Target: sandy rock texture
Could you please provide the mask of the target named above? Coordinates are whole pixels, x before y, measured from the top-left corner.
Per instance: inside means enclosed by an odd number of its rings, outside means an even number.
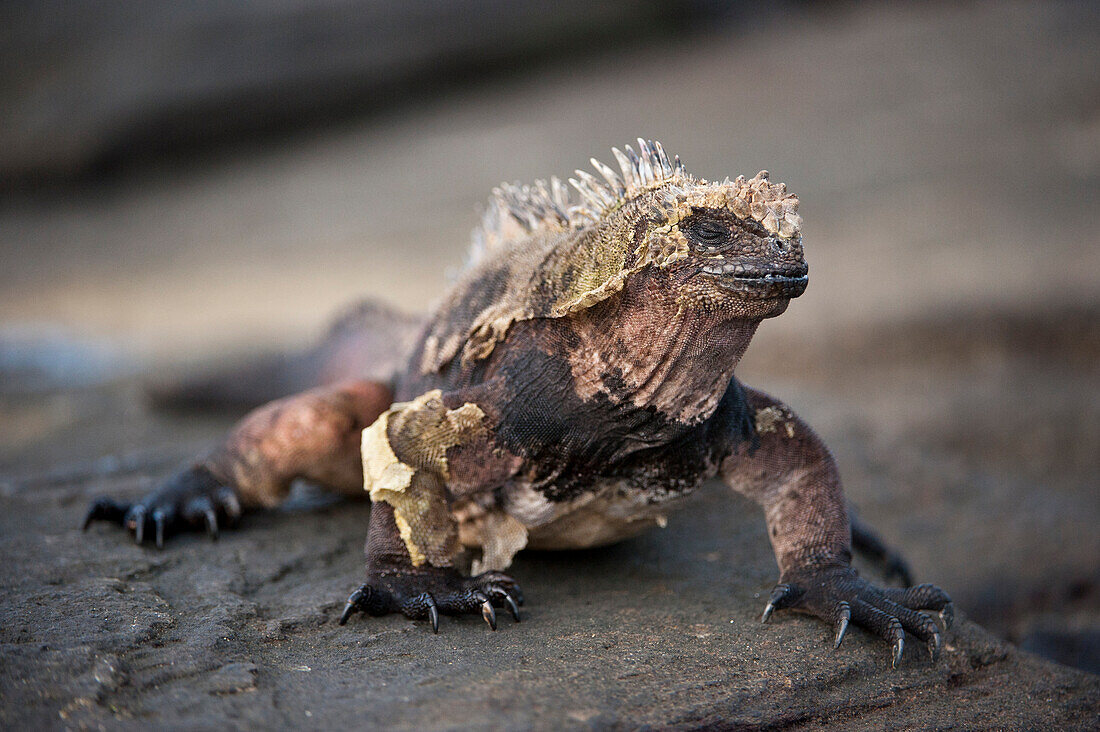
[[[1090,728],[1100,709],[1100,677],[1025,653],[971,621],[977,616],[1039,652],[1087,667],[1096,618],[1095,456],[1061,449],[1058,439],[1098,425],[1098,402],[1018,405],[1015,389],[1039,392],[1094,376],[1100,340],[1095,311],[1074,322],[1072,313],[1056,313],[1063,335],[1048,322],[1006,323],[1002,318],[938,326],[932,339],[920,330],[852,333],[841,346],[800,343],[809,364],[795,381],[783,346],[762,348],[746,370],[791,384],[785,393],[833,444],[857,506],[911,557],[920,580],[935,580],[954,594],[961,614],[939,663],[931,665],[917,642],[908,645],[900,670],[891,670],[886,646],[857,629],[835,653],[824,624],[782,612],[767,626],[757,620],[776,573],[759,509],[716,485],[704,489],[662,529],[606,550],[521,554],[513,570],[528,596],[521,625],[504,618],[494,634],[477,618],[443,619],[440,635],[402,617],[356,618],[343,628],[335,623],[344,598],[360,578],[368,504],[330,500],[302,486],[286,510],[254,515],[215,544],[200,536],[177,537],[165,551],[135,546],[113,527],[76,528],[87,501],[101,492],[136,497],[227,427],[227,419],[153,413],[141,406],[140,386],[131,382],[50,394],[48,410],[78,414],[77,422],[48,444],[59,453],[23,457],[24,465],[48,458],[49,467],[6,467],[0,497],[2,716],[4,726],[151,724],[194,726],[392,726],[398,728],[557,728],[749,726],[812,728],[836,724],[879,729],[925,727]],[[127,430],[139,434],[147,449],[113,454],[109,449]],[[956,398],[930,397],[919,388],[925,374],[938,368],[938,386]],[[1016,442],[1022,429],[1028,452],[1010,461],[998,441]],[[862,410],[876,411],[888,399],[891,417],[868,422]],[[1040,499],[1027,471],[1048,468]],[[25,404],[23,424],[46,417]],[[874,363],[852,378],[851,359]]]
[[[917,643],[909,644],[900,670],[890,670],[887,647],[856,630],[838,652],[831,651],[827,627],[809,619],[784,614],[765,627],[757,619],[776,572],[758,510],[716,486],[705,490],[663,530],[603,551],[522,556],[514,569],[528,596],[521,625],[504,619],[494,634],[477,618],[444,619],[440,634],[400,617],[357,618],[344,628],[335,624],[344,597],[359,577],[367,504],[343,503],[256,516],[215,544],[202,537],[180,537],[164,552],[135,547],[106,526],[82,535],[75,526],[87,497],[103,489],[136,496],[149,481],[149,468],[135,464],[23,483],[6,490],[2,500],[2,693],[3,726],[167,725],[192,727],[389,726],[400,729],[489,728],[601,728],[612,726],[766,725],[811,728],[837,723],[878,728],[946,727],[1084,728],[1095,721],[1100,698],[1100,678],[1023,653],[963,617],[950,634],[941,662],[932,666]]]

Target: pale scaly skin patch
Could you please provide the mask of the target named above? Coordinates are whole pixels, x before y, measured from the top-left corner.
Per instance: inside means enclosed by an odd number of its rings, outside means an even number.
[[[488,571],[503,571],[510,566],[515,555],[528,545],[528,528],[515,518],[501,511],[491,511],[471,521],[469,528],[476,536],[476,545],[481,546],[482,556],[473,561],[471,571],[475,576]]]
[[[777,406],[771,406],[766,408],[759,409],[755,412],[754,419],[756,431],[761,434],[776,433],[782,432],[789,438],[795,438],[795,426],[793,414]]]
[[[414,565],[421,566],[426,563],[439,567],[452,567],[459,548],[457,524],[448,507],[444,485],[450,477],[446,454],[447,450],[475,439],[485,433],[484,412],[475,404],[467,403],[456,409],[446,409],[440,390],[432,390],[410,402],[395,404],[362,433],[362,459],[364,474],[364,487],[373,502],[385,502],[393,507],[396,524]]]

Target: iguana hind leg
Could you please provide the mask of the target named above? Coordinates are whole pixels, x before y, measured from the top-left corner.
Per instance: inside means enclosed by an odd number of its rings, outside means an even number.
[[[376,382],[356,380],[319,388],[272,402],[253,411],[238,423],[224,442],[209,455],[181,471],[140,501],[130,504],[103,497],[93,502],[85,518],[85,529],[94,520],[110,521],[129,528],[138,544],[152,537],[160,548],[169,534],[190,530],[206,530],[215,538],[220,524],[233,526],[243,510],[275,507],[284,500],[294,479],[306,479],[328,489],[357,496],[362,495],[360,432],[391,404],[389,388]]]
[[[211,370],[191,374],[159,376],[146,385],[147,398],[155,407],[188,410],[219,410],[244,412],[278,399],[320,386],[334,384],[349,379],[371,380],[389,383],[411,344],[421,323],[422,317],[404,314],[381,302],[363,300],[347,308],[337,316],[324,336],[311,348],[296,352],[275,352],[253,356],[235,363],[223,364]]]

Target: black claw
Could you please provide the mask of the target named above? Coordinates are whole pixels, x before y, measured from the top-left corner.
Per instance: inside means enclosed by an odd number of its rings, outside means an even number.
[[[439,628],[439,614],[437,606],[434,599],[430,594],[426,594],[426,600],[428,607],[428,615],[433,629],[433,633],[438,634]]]
[[[396,573],[380,578],[382,587],[365,584],[349,596],[338,622],[342,626],[354,612],[361,612],[371,615],[384,615],[391,612],[399,612],[413,620],[429,619],[433,633],[439,633],[439,618],[441,614],[460,615],[479,612],[491,631],[499,629],[496,606],[507,607],[516,621],[520,620],[519,604],[513,594],[512,580],[501,574],[501,580],[480,576],[475,578],[463,577],[453,570],[440,570],[433,574]]]
[[[479,582],[481,587],[488,591],[497,592],[506,592],[514,598],[519,606],[523,606],[525,602],[524,596],[520,587],[508,576],[500,572],[491,571],[480,575],[476,578]]]
[[[503,597],[510,610],[515,622],[520,622],[520,615],[516,600],[508,592],[504,592]]]
[[[359,588],[352,593],[348,598],[344,608],[338,621],[339,625],[343,626],[356,610],[364,595],[363,588]]]
[[[142,546],[147,538],[154,540],[158,548],[164,548],[165,540],[180,530],[204,530],[213,538],[217,538],[220,529],[226,526],[234,526],[242,513],[241,505],[233,489],[216,478],[205,467],[198,465],[181,471],[139,502],[134,504],[117,502],[107,497],[100,497],[93,502],[84,517],[83,528],[87,529],[91,522],[98,520],[108,520],[127,529],[136,543]]]
[[[931,660],[934,664],[938,659],[943,645],[941,634],[936,630],[928,641],[927,645]]]
[[[138,505],[131,510],[129,520],[135,533],[134,539],[136,544],[141,545],[144,539],[145,519],[146,510],[144,506]]]
[[[954,620],[954,612],[952,603],[948,602],[942,609],[940,612],[940,616],[944,623],[945,629],[949,629],[952,627]]]
[[[242,514],[242,509],[239,500],[232,489],[228,487],[223,487],[218,493],[218,499],[221,504],[226,515],[230,526],[234,526],[239,520]]]
[[[212,508],[206,508],[204,511],[205,520],[207,532],[213,541],[217,541],[219,534],[216,513]]]
[[[896,638],[893,648],[892,666],[896,669],[901,659],[904,648],[904,634],[902,631]]]
[[[814,615],[830,624],[834,633],[834,649],[840,646],[850,625],[858,625],[870,631],[889,644],[892,664],[896,669],[901,662],[905,645],[905,636],[908,631],[923,643],[934,663],[939,658],[944,644],[944,632],[929,613],[939,611],[944,620],[944,625],[950,626],[953,612],[950,599],[945,592],[929,583],[905,589],[895,588],[877,588],[864,580],[850,567],[828,567],[785,573],[780,584],[773,590],[762,619],[766,621],[775,609],[796,607]]]
[[[520,622],[519,606],[515,598],[508,590],[496,585],[491,585],[486,588],[486,592],[495,600],[499,601],[508,608],[515,622]]]
[[[163,549],[164,545],[166,518],[164,511],[158,509],[153,512],[152,516],[155,527],[155,541],[157,549]]]
[[[835,623],[835,633],[834,650],[838,648],[843,640],[850,623],[851,611],[849,603],[844,601],[838,605],[837,612],[837,619]]]
[[[787,584],[779,584],[773,590],[763,612],[761,619],[761,623],[766,623],[772,614],[774,610],[784,607],[791,598],[795,591],[791,585]]]
[[[483,594],[478,591],[475,595],[475,599],[481,603],[481,609],[482,617],[493,631],[497,630],[496,616],[495,611],[489,599]]]

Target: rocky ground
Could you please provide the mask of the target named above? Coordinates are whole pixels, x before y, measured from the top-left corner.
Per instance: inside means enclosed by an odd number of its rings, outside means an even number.
[[[85,423],[65,437],[69,452],[85,452],[87,459],[6,478],[0,513],[3,587],[1,721],[4,727],[153,725],[249,728],[260,726],[538,729],[717,725],[813,728],[837,724],[880,729],[944,727],[1089,728],[1100,710],[1100,677],[1041,659],[985,631],[970,618],[1010,613],[1026,627],[1042,628],[1032,617],[1058,612],[1077,581],[1095,623],[1095,535],[1086,524],[1095,519],[1095,498],[1068,491],[1057,502],[1068,514],[1051,509],[1021,518],[1011,507],[1039,504],[1026,481],[967,456],[921,457],[929,442],[898,443],[843,424],[859,417],[841,400],[808,400],[841,457],[863,511],[909,552],[921,578],[938,580],[956,596],[961,613],[939,663],[931,664],[917,643],[908,646],[900,670],[891,670],[886,646],[858,629],[833,653],[827,627],[809,618],[781,614],[766,627],[757,620],[776,573],[759,510],[716,485],[705,489],[663,529],[604,551],[522,555],[513,570],[529,598],[520,625],[503,618],[495,634],[477,618],[443,619],[440,635],[402,617],[356,618],[343,628],[335,624],[343,599],[361,576],[361,550],[369,507],[357,502],[325,503],[307,490],[285,511],[251,517],[215,544],[204,537],[179,537],[164,551],[136,547],[110,526],[97,526],[83,535],[77,526],[88,499],[102,492],[135,497],[220,430],[219,420],[155,416],[134,407],[140,396],[131,384],[53,396],[53,409],[72,409]],[[147,451],[94,459],[120,423],[141,431]],[[1046,573],[1013,563],[1018,543],[1056,558]],[[1042,525],[1058,526],[1059,536],[1034,536]],[[984,421],[967,429],[998,428]]]
[[[746,726],[908,728],[1096,728],[1100,713],[1100,349],[1100,122],[1096,9],[1088,4],[944,4],[935,10],[848,6],[718,30],[669,47],[605,51],[270,148],[144,170],[99,186],[6,197],[0,207],[0,726],[555,728]],[[785,316],[763,326],[742,368],[742,379],[784,397],[826,437],[860,513],[909,557],[920,580],[935,581],[955,596],[960,618],[939,664],[931,665],[914,642],[895,672],[885,647],[857,629],[835,653],[820,622],[780,613],[767,627],[757,621],[776,571],[758,510],[713,485],[660,530],[610,549],[574,554],[522,554],[513,568],[528,597],[522,625],[503,619],[496,634],[475,618],[443,619],[440,635],[398,616],[334,624],[343,599],[359,580],[368,505],[326,501],[304,487],[287,510],[252,516],[218,542],[181,536],[164,551],[136,547],[109,526],[78,531],[85,504],[100,493],[136,498],[223,433],[232,417],[155,413],[144,404],[141,382],[179,364],[307,341],[337,305],[368,291],[415,311],[436,296],[460,256],[477,201],[497,180],[563,173],[639,133],[658,137],[704,176],[770,169],[802,196],[812,286]]]

